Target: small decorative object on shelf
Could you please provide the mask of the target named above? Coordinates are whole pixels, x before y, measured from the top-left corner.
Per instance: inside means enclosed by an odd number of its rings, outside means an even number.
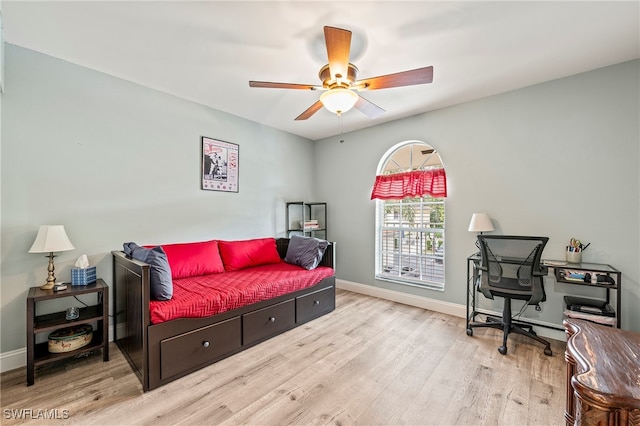
[[[65,317],[66,320],[68,321],[77,319],[79,316],[79,308],[74,306],[67,309]]]

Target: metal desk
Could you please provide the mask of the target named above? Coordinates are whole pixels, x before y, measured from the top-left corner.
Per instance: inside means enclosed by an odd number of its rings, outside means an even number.
[[[542,263],[548,268],[553,268],[556,282],[567,284],[597,287],[606,289],[606,302],[609,303],[611,299],[610,294],[610,290],[616,290],[616,312],[617,328],[621,328],[621,272],[612,266],[607,264],[589,263],[568,263],[559,265],[566,262],[548,260],[543,260]],[[476,308],[477,283],[480,276],[478,267],[481,262],[481,255],[479,251],[467,257],[467,284],[466,307],[466,315],[467,327],[470,322],[475,321],[475,317],[481,313],[488,314],[485,312],[479,312]],[[566,270],[575,271],[581,271],[607,275],[614,279],[615,284],[585,282],[568,279],[565,274]],[[517,321],[536,326],[544,327],[561,331],[565,330],[562,324],[555,326],[529,321],[525,318],[519,318]]]

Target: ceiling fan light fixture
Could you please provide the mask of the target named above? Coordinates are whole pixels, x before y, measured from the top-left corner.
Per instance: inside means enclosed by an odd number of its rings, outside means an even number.
[[[358,99],[358,94],[351,90],[343,88],[333,88],[321,94],[320,100],[326,109],[339,115],[350,110],[354,106]]]

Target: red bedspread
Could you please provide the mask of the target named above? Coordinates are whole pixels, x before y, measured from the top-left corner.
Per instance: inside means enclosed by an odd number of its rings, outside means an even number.
[[[321,266],[309,271],[303,268],[283,262],[275,264],[265,265],[242,270],[173,280],[173,298],[168,301],[159,301],[151,300],[150,305],[150,315],[152,324],[156,324],[178,318],[199,318],[213,315],[272,298],[315,285],[323,279],[332,276],[335,271],[331,268]]]

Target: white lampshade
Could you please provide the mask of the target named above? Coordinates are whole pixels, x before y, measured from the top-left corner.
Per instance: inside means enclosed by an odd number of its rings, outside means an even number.
[[[346,112],[354,106],[358,99],[358,94],[351,90],[343,88],[333,88],[321,94],[320,100],[326,109],[334,113],[339,114]]]
[[[474,213],[472,216],[471,221],[469,225],[468,231],[473,232],[484,232],[493,231],[494,229],[491,219],[488,214],[484,213]]]
[[[75,248],[71,243],[66,233],[63,225],[41,225],[35,240],[28,253],[47,253],[71,250]]]

